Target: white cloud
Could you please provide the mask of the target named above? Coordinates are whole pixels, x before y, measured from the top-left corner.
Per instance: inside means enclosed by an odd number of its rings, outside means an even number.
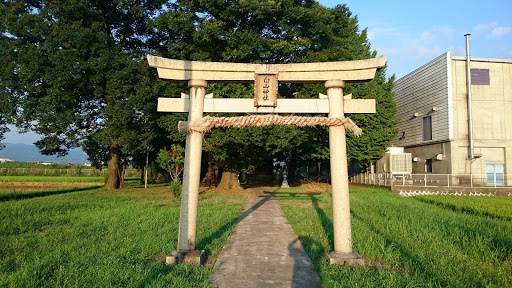
[[[498,25],[498,23],[496,22],[489,22],[491,23],[484,24],[480,24],[476,25],[474,29],[476,33],[486,33],[486,31],[487,31]]]
[[[413,57],[420,60],[429,60],[435,57],[440,55],[443,52],[439,46],[413,46],[408,50],[408,54]]]
[[[488,37],[494,39],[499,39],[509,34],[511,34],[512,30],[512,27],[495,27],[492,31]]]
[[[418,33],[412,26],[395,26],[388,23],[378,23],[378,25],[371,25],[368,29],[368,35],[373,49],[377,50],[379,55],[383,55],[388,56],[388,76],[396,72],[397,78],[406,74],[454,47],[454,36],[456,32],[451,26],[436,26],[426,29]]]
[[[466,54],[466,47],[464,46],[458,45],[454,45],[456,46],[452,46],[447,50],[450,50],[454,56],[465,56]],[[459,41],[462,42],[464,41]]]
[[[500,39],[510,34],[512,34],[512,27],[510,26],[499,26],[499,22],[489,22],[491,23],[483,24],[478,24],[474,29],[476,33],[485,34],[487,39]]]
[[[454,29],[448,26],[436,26],[438,27],[433,27],[427,30],[423,31],[419,37],[414,37],[402,39],[404,47],[407,47],[405,52],[411,57],[420,60],[429,60],[440,55],[447,50],[443,47],[448,47],[453,39],[454,33]]]
[[[369,40],[372,41],[378,38],[396,39],[398,37],[403,33],[402,31],[407,29],[404,27],[396,27],[392,26],[388,23],[384,23],[380,22],[381,23],[375,23],[370,27],[367,28],[367,35]]]
[[[423,32],[419,40],[422,42],[428,42],[435,41],[437,42],[441,40],[444,41],[448,39],[453,39],[454,30],[451,27],[447,26],[441,26],[437,27],[434,27],[429,30]]]

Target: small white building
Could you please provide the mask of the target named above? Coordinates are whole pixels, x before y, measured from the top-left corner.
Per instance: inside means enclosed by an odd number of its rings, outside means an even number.
[[[15,162],[13,160],[5,158],[0,158],[0,163],[2,163]]]

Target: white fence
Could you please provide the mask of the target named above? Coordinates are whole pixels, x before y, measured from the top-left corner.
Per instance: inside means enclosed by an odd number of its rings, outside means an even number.
[[[98,170],[98,169],[89,168],[83,169],[84,168],[65,169],[43,168],[0,168],[0,176],[81,176],[85,177],[98,176],[105,176],[107,173],[107,169]],[[127,168],[125,174],[126,177],[135,177],[140,176],[140,172],[138,170],[131,168]]]
[[[362,173],[353,176],[349,179],[351,183],[391,187],[396,186],[407,186],[440,187],[463,187],[467,188],[480,187],[492,187],[496,188],[503,187],[510,187],[507,183],[507,175],[500,173],[489,173],[484,177],[467,174],[431,174],[427,173],[423,174],[401,174],[379,173]]]

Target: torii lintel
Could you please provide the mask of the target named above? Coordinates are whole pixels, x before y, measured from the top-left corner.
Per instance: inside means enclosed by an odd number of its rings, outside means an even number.
[[[363,81],[373,79],[377,68],[385,67],[386,57],[381,57],[362,60],[348,61],[304,63],[278,64],[261,64],[214,62],[191,61],[171,59],[149,55],[147,57],[149,65],[157,69],[159,77],[164,79],[180,81],[196,79],[200,79],[212,82],[254,82],[255,77],[255,73],[271,72],[277,74],[278,81],[287,83],[300,82],[323,82],[334,79],[340,79],[348,82],[353,81]]]

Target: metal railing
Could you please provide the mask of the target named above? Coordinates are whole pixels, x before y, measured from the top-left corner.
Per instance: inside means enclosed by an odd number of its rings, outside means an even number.
[[[103,169],[101,170],[89,168],[84,169],[80,168],[70,169],[40,168],[0,168],[0,176],[80,176],[84,177],[103,176],[107,175],[107,169]],[[140,171],[132,168],[127,168],[125,175],[127,177],[135,177],[140,176]]]
[[[492,187],[496,188],[503,187],[510,187],[507,183],[512,183],[512,179],[508,179],[507,175],[502,173],[490,173],[484,176],[468,174],[433,174],[429,173],[421,174],[402,174],[380,173],[361,173],[351,177],[350,180],[351,183],[391,187],[396,186],[412,186],[435,187],[465,187],[469,188],[478,187]]]

